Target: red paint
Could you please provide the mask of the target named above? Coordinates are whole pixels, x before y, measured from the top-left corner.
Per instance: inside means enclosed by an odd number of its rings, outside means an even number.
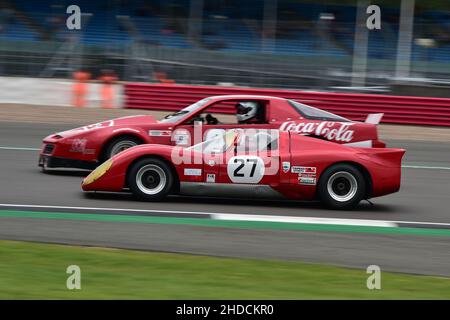
[[[273,159],[279,162],[278,170],[268,174],[268,170],[257,185],[268,185],[290,199],[299,199],[310,200],[316,198],[316,189],[322,173],[330,166],[337,163],[350,163],[366,170],[373,187],[369,197],[376,197],[399,191],[401,178],[401,160],[406,150],[401,149],[351,148],[334,143],[300,135],[290,132],[280,132],[276,158],[270,153],[264,154],[254,153],[266,163]],[[149,144],[137,146],[124,151],[112,158],[112,166],[105,174],[91,184],[81,186],[84,191],[122,191],[126,186],[126,173],[132,163],[138,159],[145,157],[159,157],[173,164],[172,155],[174,151],[184,153],[188,149],[171,146],[166,146]],[[181,163],[174,166],[180,182],[207,182],[207,174],[213,172],[216,176],[216,183],[223,183],[232,184],[231,178],[227,171],[228,158],[224,155],[221,162],[216,162],[213,167],[209,164],[210,156],[202,153],[192,153],[187,158],[191,159],[195,157],[201,159],[200,163],[192,164]],[[305,177],[315,176],[317,183],[313,185],[303,185],[298,183],[301,175],[292,168],[297,166],[306,167]],[[203,169],[199,176],[185,176],[183,171],[187,168]],[[282,161],[290,161],[290,169],[286,172],[282,171]],[[233,152],[235,144],[231,144],[224,153]],[[236,141],[241,136],[237,135]]]
[[[127,135],[135,137],[144,143],[153,144],[174,145],[174,133],[184,132],[194,136],[194,126],[188,122],[202,113],[208,108],[212,106],[207,112],[214,111],[231,112],[236,101],[259,100],[265,107],[265,124],[226,124],[202,125],[203,134],[211,129],[254,128],[289,130],[314,136],[341,144],[367,141],[375,147],[385,147],[384,143],[378,140],[377,125],[351,121],[344,119],[337,121],[327,121],[304,118],[286,99],[267,96],[243,95],[234,95],[232,96],[213,96],[203,105],[191,114],[184,116],[173,122],[158,122],[151,116],[136,116],[120,118],[71,130],[48,136],[44,140],[44,145],[40,155],[72,160],[81,160],[95,165],[102,158],[102,154],[109,142],[116,137]],[[56,146],[50,154],[44,154],[44,147],[49,144]]]

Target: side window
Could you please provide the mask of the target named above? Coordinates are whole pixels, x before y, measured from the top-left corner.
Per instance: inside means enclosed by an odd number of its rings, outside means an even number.
[[[262,124],[267,123],[266,114],[266,102],[262,101],[253,101],[221,101],[210,106],[201,113],[195,117],[190,119],[186,124],[192,124],[196,121],[200,121],[204,124],[211,125],[232,125],[255,124]]]
[[[218,125],[237,124],[237,120],[235,114],[234,103],[229,101],[215,103],[211,105],[204,110],[199,114],[192,118],[188,120],[185,124],[193,124],[197,121],[201,122],[205,125]]]
[[[237,124],[237,121],[235,115],[231,114],[226,114],[213,112],[209,112],[207,108],[204,112],[203,112],[195,117],[187,121],[185,124],[194,124],[194,122],[199,121],[203,123],[205,125],[214,125],[233,124]]]

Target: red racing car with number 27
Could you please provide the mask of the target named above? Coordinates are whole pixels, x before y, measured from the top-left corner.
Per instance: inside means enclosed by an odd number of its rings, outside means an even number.
[[[152,115],[145,115],[119,118],[66,131],[53,134],[44,139],[38,164],[45,169],[49,168],[66,167],[92,169],[112,156],[130,147],[141,144],[154,144],[188,146],[194,144],[194,123],[202,123],[202,139],[206,140],[210,132],[235,128],[253,128],[276,129],[295,132],[316,138],[355,147],[385,147],[385,143],[378,139],[377,126],[382,114],[370,115],[365,122],[352,121],[334,114],[292,100],[267,96],[245,95],[229,95],[225,96],[215,96],[203,99],[158,121]],[[229,115],[234,112],[234,116]]]
[[[135,146],[116,155],[102,164],[83,180],[81,188],[85,191],[95,191],[118,192],[130,190],[138,199],[150,201],[160,201],[170,194],[179,193],[181,183],[252,185],[264,185],[274,189],[289,199],[320,200],[327,206],[334,209],[349,209],[354,207],[362,200],[397,192],[400,188],[401,172],[401,160],[406,150],[389,148],[353,148],[331,142],[304,136],[294,132],[265,129],[234,129],[187,148],[176,146],[157,145],[151,144]]]

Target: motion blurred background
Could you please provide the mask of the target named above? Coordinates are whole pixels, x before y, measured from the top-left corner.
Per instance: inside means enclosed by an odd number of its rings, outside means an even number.
[[[213,85],[219,84],[271,88],[284,88],[381,93],[443,97],[450,96],[450,2],[441,0],[416,1],[412,0],[376,1],[381,10],[381,30],[368,30],[366,25],[368,1],[334,0],[309,1],[305,0],[106,0],[100,1],[78,0],[0,0],[0,76],[51,78],[71,78],[74,71],[84,70],[96,77],[105,69],[113,70],[121,81],[156,82]],[[67,30],[67,6],[77,4],[82,12],[81,30]]]
[[[450,253],[448,203],[450,172],[450,4],[447,0],[321,0],[0,0],[0,181],[4,182],[0,194],[0,299],[122,298],[185,299],[309,299],[450,298]],[[125,194],[84,196],[79,185],[86,172],[55,172],[43,175],[37,168],[38,153],[42,148],[42,138],[48,134],[124,116],[149,113],[158,119],[208,96],[240,93],[278,96],[299,101],[353,120],[364,121],[369,113],[384,113],[382,123],[378,127],[380,139],[395,147],[408,149],[403,162],[401,193],[377,199],[374,205],[364,203],[355,211],[332,212],[314,204],[278,201],[254,200],[207,197],[209,187],[199,188],[197,196],[179,197],[160,203],[139,202]],[[366,267],[375,264],[383,269],[383,291],[368,291]],[[73,263],[82,268],[82,291],[66,290],[66,268]],[[172,254],[58,246],[3,241],[3,239],[167,252]],[[237,222],[246,214],[268,216],[276,223],[255,228]],[[381,29],[369,30],[366,24],[371,3],[381,8]],[[81,30],[69,30],[66,24],[71,4],[81,8]],[[221,224],[208,219],[187,218],[186,212],[205,215],[226,213],[237,220]],[[324,225],[295,224],[291,227],[278,221],[302,221],[303,216]],[[407,222],[399,227],[359,227],[361,220],[384,226]],[[357,269],[329,267],[325,263]],[[222,113],[236,114],[234,108]]]

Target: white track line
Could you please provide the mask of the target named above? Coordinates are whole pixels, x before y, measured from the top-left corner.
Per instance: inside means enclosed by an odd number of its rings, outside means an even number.
[[[450,226],[450,223],[429,222],[411,221],[394,221],[380,220],[358,219],[332,218],[308,217],[284,216],[262,215],[207,212],[167,210],[156,210],[117,208],[87,207],[65,206],[36,205],[8,204],[0,204],[0,207],[27,208],[46,209],[62,209],[75,210],[98,211],[122,211],[129,212],[152,213],[167,213],[201,215],[210,215],[212,219],[220,220],[249,221],[281,222],[288,223],[330,224],[337,225],[369,226],[392,227],[396,227],[399,223],[408,224],[446,226]]]
[[[450,167],[446,167],[432,166],[425,166],[407,165],[402,165],[402,168],[407,168],[420,169],[424,169],[441,170],[450,170]]]
[[[25,151],[40,151],[40,149],[39,148],[23,147],[8,147],[0,146],[0,150],[8,150]]]
[[[427,225],[444,226],[450,227],[450,223],[446,223],[430,222],[420,222],[402,221],[392,221],[398,224],[414,224]]]
[[[312,224],[342,225],[357,226],[391,227],[397,227],[396,223],[389,221],[370,220],[360,219],[352,219],[330,218],[308,217],[277,216],[263,215],[253,215],[231,214],[214,214],[212,219],[221,220],[248,221],[271,222],[293,223]]]
[[[177,213],[184,214],[211,215],[214,213],[201,212],[179,211],[156,210],[148,209],[126,209],[116,208],[94,207],[87,207],[65,206],[61,206],[39,205],[32,205],[10,204],[0,204],[0,207],[15,207],[43,209],[61,209],[76,210],[99,211],[125,211],[129,212],[152,213]]]

